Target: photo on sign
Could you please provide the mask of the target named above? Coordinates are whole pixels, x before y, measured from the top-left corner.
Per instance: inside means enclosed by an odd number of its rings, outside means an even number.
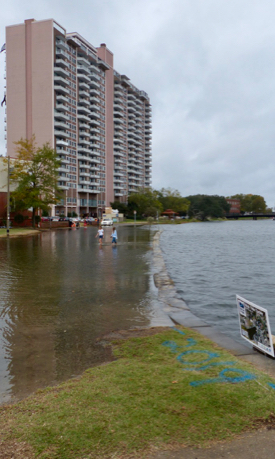
[[[272,336],[270,326],[267,310],[249,301],[244,299],[237,295],[236,298],[237,302],[240,325],[240,331],[242,338],[251,343],[253,346],[258,348],[258,349],[267,353],[274,357],[274,349],[272,340]]]

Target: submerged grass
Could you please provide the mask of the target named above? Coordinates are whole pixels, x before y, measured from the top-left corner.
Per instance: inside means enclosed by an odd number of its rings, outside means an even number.
[[[32,234],[38,233],[38,230],[31,228],[10,228],[9,233],[10,236],[18,236]],[[7,229],[5,228],[0,228],[0,237],[6,237],[7,235]]]
[[[184,330],[185,335],[172,329],[152,336],[113,342],[114,350],[117,360],[109,364],[87,370],[80,379],[72,380],[57,387],[43,390],[19,403],[1,408],[0,425],[3,443],[12,441],[25,442],[31,446],[36,457],[47,459],[61,458],[60,459],[141,456],[153,446],[164,447],[169,444],[188,445],[203,445],[210,441],[223,439],[253,427],[253,420],[261,418],[266,418],[275,411],[274,391],[268,384],[272,379],[237,359],[208,340],[190,330]],[[190,382],[216,378],[223,369],[228,368],[229,364],[224,364],[206,367],[210,363],[218,364],[222,362],[231,362],[235,369],[247,371],[256,378],[233,384],[227,382],[209,383],[191,387]],[[187,353],[182,356],[183,363],[176,357],[186,350],[204,351]],[[211,360],[201,364],[209,355],[205,351],[216,354]],[[227,372],[227,376],[236,377],[236,373]],[[208,367],[202,370],[195,368]]]

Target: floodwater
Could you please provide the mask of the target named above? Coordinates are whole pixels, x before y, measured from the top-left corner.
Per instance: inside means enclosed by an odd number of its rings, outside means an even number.
[[[118,227],[118,246],[113,248],[111,244],[111,228],[105,228],[104,247],[100,248],[95,237],[98,228],[89,227],[76,230],[65,230],[46,232],[33,236],[20,238],[0,239],[0,403],[19,399],[42,387],[55,384],[82,373],[86,369],[107,359],[106,352],[102,346],[96,343],[97,338],[115,329],[127,329],[138,326],[151,326],[161,323],[160,312],[157,307],[157,293],[152,281],[151,269],[150,228]]]
[[[240,330],[236,302],[236,293],[254,303],[267,309],[271,325],[271,330],[275,336],[275,221],[267,219],[254,221],[242,221],[208,222],[163,226],[160,241],[168,273],[173,280],[178,293],[186,302],[192,312],[209,324],[214,326],[244,345],[244,341],[240,336]]]

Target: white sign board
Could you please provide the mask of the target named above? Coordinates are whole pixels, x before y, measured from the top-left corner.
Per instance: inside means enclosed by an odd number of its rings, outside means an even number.
[[[267,310],[237,295],[236,294],[236,298],[240,323],[240,331],[242,338],[243,338],[255,347],[264,352],[274,357],[274,350],[268,314]]]

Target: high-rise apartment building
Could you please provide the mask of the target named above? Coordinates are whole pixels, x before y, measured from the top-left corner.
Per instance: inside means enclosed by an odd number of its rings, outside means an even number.
[[[6,120],[7,154],[12,157],[16,155],[14,142],[22,138],[30,138],[34,134],[39,147],[48,142],[57,152],[61,161],[59,172],[59,186],[63,191],[63,198],[54,211],[59,215],[74,211],[79,214],[97,214],[100,207],[102,209],[115,199],[126,203],[128,194],[142,187],[151,186],[151,107],[148,95],[135,87],[125,75],[120,75],[113,67],[113,54],[103,43],[97,49],[77,33],[69,33],[53,19],[40,21],[30,19],[21,24],[6,27]]]

